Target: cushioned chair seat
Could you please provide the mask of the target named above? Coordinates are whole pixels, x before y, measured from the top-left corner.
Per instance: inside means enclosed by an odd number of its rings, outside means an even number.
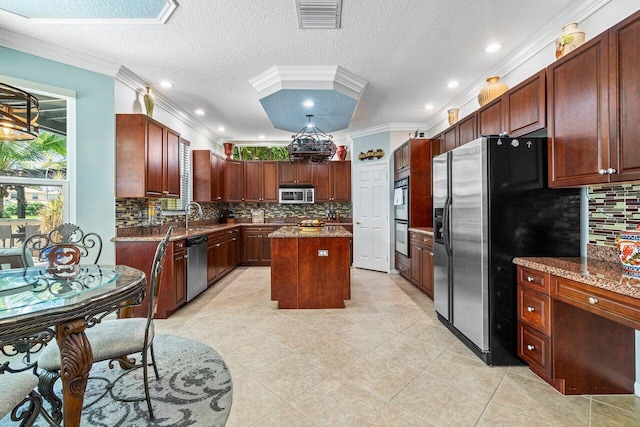
[[[34,375],[30,370],[25,372],[15,373],[7,373],[0,375],[0,418],[11,412],[17,404],[19,404],[38,384],[38,377]]]
[[[94,362],[97,362],[110,359],[117,355],[128,355],[142,351],[144,341],[146,322],[147,318],[132,318],[130,319],[119,319],[107,320],[100,323],[91,328],[86,329],[86,334],[92,349]],[[56,342],[53,341],[43,349],[38,359],[38,367],[50,371],[55,371],[60,369],[60,353]],[[149,341],[153,340],[154,332],[153,323],[151,323],[149,333]]]

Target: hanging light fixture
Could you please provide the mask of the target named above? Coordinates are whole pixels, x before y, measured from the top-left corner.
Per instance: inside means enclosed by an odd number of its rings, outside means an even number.
[[[298,133],[292,136],[292,141],[287,147],[289,154],[290,161],[297,162],[320,162],[329,161],[335,154],[336,150],[336,146],[333,141],[333,136],[323,132],[314,125],[311,120],[315,116],[311,115],[306,115],[308,122],[306,126],[301,129]]]
[[[39,131],[39,126],[37,122],[39,115],[39,104],[37,98],[27,92],[12,86],[0,82],[0,141],[27,141],[37,138]]]

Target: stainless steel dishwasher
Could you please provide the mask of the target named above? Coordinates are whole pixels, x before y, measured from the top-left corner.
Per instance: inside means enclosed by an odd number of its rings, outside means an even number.
[[[189,238],[186,240],[187,268],[187,285],[186,287],[187,301],[190,301],[207,289],[207,235]]]

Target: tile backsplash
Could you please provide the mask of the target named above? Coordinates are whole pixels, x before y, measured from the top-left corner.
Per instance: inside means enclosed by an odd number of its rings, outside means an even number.
[[[589,211],[589,244],[616,246],[615,237],[622,231],[635,229],[640,223],[640,183],[629,183],[629,184],[588,187]]]
[[[318,203],[307,205],[291,205],[275,203],[261,203],[261,207],[264,211],[265,220],[272,219],[321,219],[326,217],[327,210],[331,208],[340,214],[341,218],[352,218],[352,203],[333,203]],[[116,228],[142,226],[148,219],[149,206],[153,206],[153,210],[157,212],[162,207],[159,199],[135,198],[117,198],[115,202],[116,212]],[[255,207],[256,203],[230,203],[206,202],[201,204],[203,211],[203,219],[219,219],[228,209],[232,209],[236,218],[251,220],[251,210]],[[161,216],[162,222],[184,222],[184,214],[175,216]],[[195,218],[191,215],[190,219]]]

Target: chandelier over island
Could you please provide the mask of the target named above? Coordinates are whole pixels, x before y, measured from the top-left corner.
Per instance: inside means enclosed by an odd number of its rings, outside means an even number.
[[[307,115],[308,121],[307,125],[301,129],[298,133],[292,136],[292,142],[288,145],[287,149],[289,153],[289,159],[293,162],[323,162],[330,161],[336,152],[336,146],[333,140],[333,136],[323,132],[314,125],[311,120],[314,115]]]

